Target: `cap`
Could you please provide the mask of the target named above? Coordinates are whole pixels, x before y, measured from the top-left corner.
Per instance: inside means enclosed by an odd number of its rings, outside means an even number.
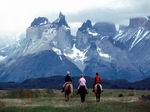
[[[69,70],[68,72],[67,70],[67,74],[70,74]]]

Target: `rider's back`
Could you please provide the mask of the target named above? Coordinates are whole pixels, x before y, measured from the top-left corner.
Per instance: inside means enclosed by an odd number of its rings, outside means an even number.
[[[82,86],[86,86],[86,81],[84,77],[81,77],[79,80],[79,85]]]
[[[96,75],[95,80],[95,84],[100,83],[101,85],[102,81],[99,75]]]
[[[72,80],[70,76],[68,74],[65,78],[65,82],[72,82]]]

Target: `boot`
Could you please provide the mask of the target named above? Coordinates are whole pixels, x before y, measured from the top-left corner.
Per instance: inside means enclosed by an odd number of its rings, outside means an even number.
[[[63,87],[61,92],[64,92],[64,88]]]

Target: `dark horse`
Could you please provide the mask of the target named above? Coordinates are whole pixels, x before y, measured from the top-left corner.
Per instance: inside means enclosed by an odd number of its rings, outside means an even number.
[[[71,83],[67,83],[65,86],[64,90],[65,96],[65,101],[69,101],[71,93],[73,93],[73,85]]]
[[[100,102],[100,97],[102,90],[101,91],[101,87],[102,89],[101,84],[96,84],[94,88],[95,93],[96,97],[96,101],[99,102]]]
[[[81,102],[85,102],[85,98],[87,93],[86,87],[84,86],[80,86],[78,92],[80,94]]]

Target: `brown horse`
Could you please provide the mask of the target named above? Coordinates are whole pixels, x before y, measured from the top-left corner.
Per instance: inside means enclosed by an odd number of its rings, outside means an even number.
[[[94,89],[96,97],[96,101],[99,102],[100,102],[100,96],[102,91],[101,88],[102,90],[101,84],[96,84],[94,87]]]
[[[72,83],[66,83],[64,90],[65,96],[65,101],[69,101],[70,99],[71,92],[72,94],[73,92],[73,87]]]

